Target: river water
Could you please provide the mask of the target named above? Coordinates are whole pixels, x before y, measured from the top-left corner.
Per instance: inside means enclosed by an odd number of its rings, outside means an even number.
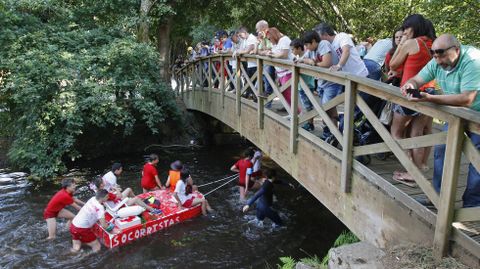
[[[283,171],[279,169],[279,178],[298,186],[295,190],[284,186],[276,186],[276,207],[287,225],[280,229],[272,229],[268,220],[263,228],[247,223],[254,218],[254,209],[246,214],[241,213],[237,189],[233,183],[211,194],[208,199],[216,211],[211,217],[200,217],[181,223],[125,246],[110,250],[103,248],[99,254],[92,254],[87,247],[80,254],[70,254],[71,237],[63,220],[59,221],[57,229],[57,238],[53,241],[46,241],[46,224],[43,218],[43,210],[56,189],[36,191],[20,174],[6,175],[12,171],[0,170],[0,268],[198,268],[276,268],[280,262],[278,257],[289,256],[297,258],[316,255],[323,258],[336,238],[345,227],[324,207],[311,195]],[[244,147],[224,146],[193,150],[189,149],[159,150],[161,160],[157,168],[164,183],[169,163],[176,159],[182,160],[188,167],[196,184],[205,183],[231,175],[229,168],[238,158]],[[93,195],[86,186],[86,182],[103,173],[113,161],[106,160],[82,165],[70,171],[70,175],[83,180],[76,192],[76,196],[85,201]],[[119,159],[124,165],[124,172],[119,179],[119,184],[125,187],[132,187],[136,193],[140,192],[140,173],[143,163],[143,156]],[[274,162],[266,160],[263,165],[275,167]],[[212,185],[199,190],[205,192],[213,188]]]

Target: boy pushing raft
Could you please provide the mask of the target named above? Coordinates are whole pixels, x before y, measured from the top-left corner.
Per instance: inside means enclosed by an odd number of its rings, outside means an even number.
[[[47,239],[50,240],[56,238],[56,218],[58,217],[67,219],[67,228],[75,216],[72,212],[64,208],[69,205],[78,210],[82,209],[80,205],[84,205],[86,203],[72,196],[75,191],[76,187],[75,179],[67,178],[63,179],[61,184],[62,188],[52,197],[44,211],[44,218],[47,223],[48,235]]]

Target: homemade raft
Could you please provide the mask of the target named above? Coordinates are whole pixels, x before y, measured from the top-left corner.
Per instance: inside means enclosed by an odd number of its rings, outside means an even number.
[[[144,200],[148,199],[153,207],[160,209],[163,212],[159,214],[152,214],[146,210],[142,212],[137,216],[134,214],[138,206],[127,206],[123,205],[127,198],[122,201],[117,203],[109,202],[106,206],[105,220],[114,224],[116,229],[121,231],[117,234],[109,233],[97,223],[93,228],[94,232],[101,242],[108,248],[112,248],[124,245],[144,237],[149,236],[159,231],[167,228],[173,225],[198,216],[201,214],[201,205],[196,206],[179,210],[177,203],[170,190],[159,190],[138,195],[136,196]],[[135,215],[126,217],[121,218],[117,216],[121,209],[123,213],[130,211]],[[194,192],[193,196],[200,198],[204,196],[198,192]],[[158,206],[158,200],[160,203]]]

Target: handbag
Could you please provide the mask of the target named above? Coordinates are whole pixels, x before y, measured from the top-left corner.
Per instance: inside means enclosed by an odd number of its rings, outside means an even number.
[[[388,100],[381,112],[379,119],[381,123],[387,126],[389,126],[391,123],[393,119],[393,104],[390,102]]]

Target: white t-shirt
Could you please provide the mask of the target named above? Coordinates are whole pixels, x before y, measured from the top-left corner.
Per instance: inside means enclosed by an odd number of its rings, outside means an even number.
[[[316,49],[314,57],[315,62],[322,62],[324,56],[329,53],[331,54],[331,64],[334,65],[338,64],[339,60],[338,56],[337,55],[334,51],[332,44],[326,40],[321,40]],[[329,81],[318,79],[317,86],[319,88],[325,88],[335,83]]]
[[[249,35],[245,42],[245,48],[246,48],[251,45],[253,45],[255,48],[257,45],[258,41],[256,37],[252,34],[249,34]],[[256,61],[251,62],[250,60],[247,64],[247,66],[248,68],[257,67]]]
[[[186,195],[186,184],[182,181],[184,180],[178,180],[175,187],[175,191],[173,192],[177,193],[181,203],[183,204],[192,197],[192,194]]]
[[[365,77],[369,74],[367,69],[364,63],[360,57],[358,52],[352,40],[348,34],[344,33],[338,33],[335,37],[332,43],[333,50],[334,50],[338,57],[338,59],[341,59],[342,52],[342,47],[346,46],[350,46],[350,54],[348,59],[344,66],[343,66],[341,71],[347,72],[356,75],[360,76]]]
[[[392,48],[392,41],[391,37],[386,39],[382,39],[377,41],[368,52],[365,56],[364,59],[369,59],[374,61],[378,63],[380,65],[378,66],[383,66],[386,56],[387,52]]]
[[[77,214],[74,218],[72,222],[73,225],[79,228],[90,228],[100,219],[104,218],[105,211],[103,206],[97,201],[95,197],[91,197],[85,204]]]
[[[255,162],[253,168],[253,172],[256,172],[260,170],[261,168],[261,163],[263,155],[261,151],[259,150],[257,151],[255,151],[254,157],[256,161]]]
[[[102,178],[105,185],[105,189],[110,192],[113,188],[117,186],[117,178],[115,174],[111,171],[107,173],[106,173]]]
[[[293,56],[291,52],[290,47],[291,40],[288,36],[284,36],[279,39],[278,44],[272,45],[272,52],[273,54],[277,54],[282,52],[282,50],[288,49],[288,59],[291,60],[293,59]],[[275,66],[275,69],[277,73],[277,77],[281,78],[282,77],[290,73],[291,73],[290,69],[287,69]]]

